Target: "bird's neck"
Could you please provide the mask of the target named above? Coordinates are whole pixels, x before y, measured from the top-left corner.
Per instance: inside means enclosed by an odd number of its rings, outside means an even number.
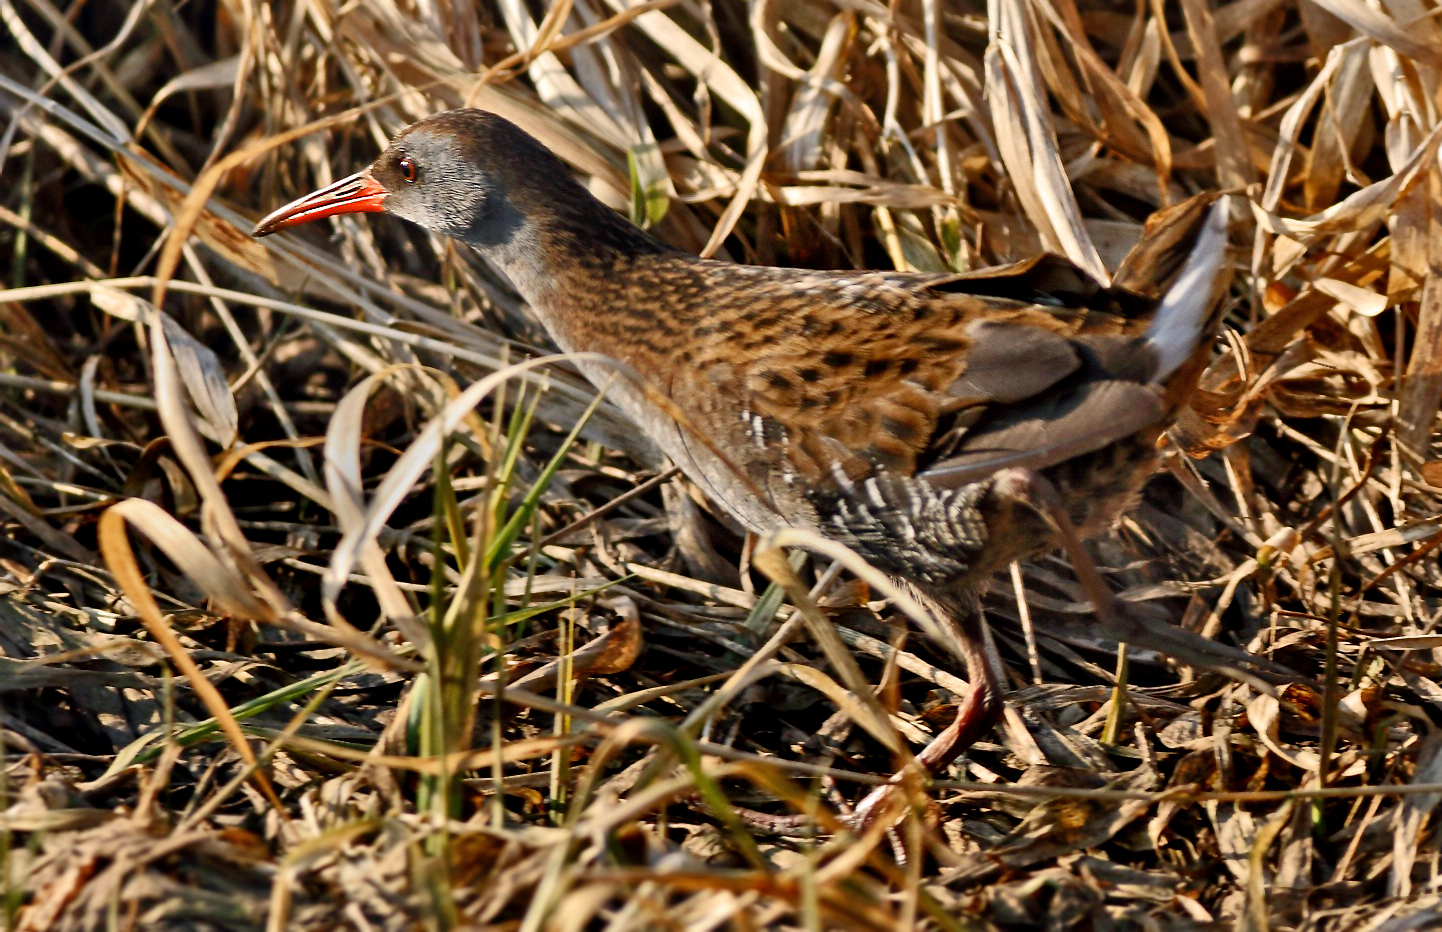
[[[507,276],[560,346],[569,351],[593,351],[615,356],[635,366],[650,362],[644,346],[628,346],[619,334],[640,324],[662,332],[676,325],[666,318],[665,303],[658,294],[648,299],[634,273],[646,268],[645,279],[660,267],[683,267],[696,259],[664,245],[597,200],[569,175],[530,174],[530,178],[503,186],[504,195],[490,200],[484,220],[464,239]]]

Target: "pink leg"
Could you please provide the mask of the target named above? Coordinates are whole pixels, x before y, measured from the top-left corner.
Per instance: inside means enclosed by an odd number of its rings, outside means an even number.
[[[949,647],[963,659],[970,689],[961,697],[953,723],[932,740],[915,758],[929,776],[935,776],[984,735],[996,723],[1002,709],[1000,679],[990,660],[991,638],[977,606],[972,606],[963,613],[940,608],[937,619],[949,637]],[[906,776],[900,772],[889,783],[874,790],[853,811],[857,824],[863,826],[872,820],[894,793],[896,784]]]

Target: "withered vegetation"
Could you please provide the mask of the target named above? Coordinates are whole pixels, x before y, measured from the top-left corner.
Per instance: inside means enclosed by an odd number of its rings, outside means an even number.
[[[627,0],[250,3],[0,0],[0,588],[0,925],[13,930],[792,929],[1419,929],[1437,921],[1441,867],[1432,812],[1442,795],[1437,618],[1442,617],[1442,465],[1434,446],[1442,379],[1442,24],[1431,0],[1234,0],[1230,2]],[[1091,552],[1128,605],[1293,668],[1297,680],[1272,692],[1099,639],[1070,566],[1047,557],[998,580],[985,606],[1012,675],[1006,721],[935,786],[914,786],[915,812],[893,831],[850,832],[835,817],[897,766],[877,734],[916,748],[948,720],[955,665],[850,573],[824,579],[818,597],[885,713],[855,699],[762,568],[785,569],[766,542],[745,541],[663,465],[622,454],[632,433],[564,364],[525,366],[547,343],[514,294],[470,253],[393,220],[340,219],[258,243],[247,234],[259,215],[368,161],[396,128],[462,104],[497,110],[554,148],[607,201],[678,246],[747,262],[821,268],[967,269],[1053,250],[1106,275],[1155,209],[1202,190],[1237,192],[1233,285],[1222,339],[1142,503]],[[813,817],[801,838],[769,832],[742,809]],[[829,561],[792,551],[799,579],[820,580]]]

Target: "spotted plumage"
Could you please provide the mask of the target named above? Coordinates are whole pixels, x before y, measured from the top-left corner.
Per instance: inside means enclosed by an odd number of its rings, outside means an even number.
[[[1051,546],[1057,525],[1030,490],[1057,489],[1074,528],[1087,535],[1109,526],[1151,473],[1160,437],[1206,351],[1225,267],[1225,211],[1200,197],[1158,215],[1108,289],[1054,255],[963,275],[775,269],[704,260],[664,245],[596,201],[549,151],[508,121],[478,110],[440,114],[404,130],[369,169],[276,211],[257,226],[257,236],[338,212],[385,211],[470,244],[510,278],[563,350],[600,352],[621,361],[668,401],[657,405],[643,388],[594,363],[584,368],[712,500],[753,531],[800,525],[841,541],[912,588],[938,611],[975,685],[951,727],[920,756],[935,771],[990,725],[1000,708],[998,679],[982,651],[983,632],[968,610],[970,598],[996,568]]]

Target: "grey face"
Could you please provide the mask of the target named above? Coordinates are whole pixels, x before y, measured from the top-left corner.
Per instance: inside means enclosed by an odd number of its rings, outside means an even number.
[[[513,250],[535,238],[523,233],[526,224],[523,213],[514,206],[512,192],[488,163],[496,157],[477,144],[486,137],[480,135],[465,137],[449,132],[411,132],[398,137],[372,166],[371,173],[389,192],[383,205],[387,212],[416,223],[432,231],[459,239],[486,252],[496,249]]]
[[[449,111],[420,122],[403,131],[371,166],[282,207],[258,223],[254,235],[263,236],[300,224],[339,214],[384,211],[473,246],[511,280],[524,297],[533,302],[545,294],[553,278],[547,265],[548,235],[558,213],[569,205],[578,228],[605,226],[611,214],[570,178],[564,165],[544,147],[509,122],[493,114],[474,109]],[[553,249],[563,254],[577,246],[573,237]]]
[[[482,220],[488,212],[488,200],[496,187],[489,173],[462,153],[456,139],[449,135],[413,133],[395,140],[372,166],[371,173],[388,191],[384,210],[435,232],[461,239],[471,239],[473,222]]]
[[[545,288],[547,279],[540,254],[540,236],[518,200],[526,196],[525,172],[547,170],[546,159],[555,160],[542,149],[545,159],[526,160],[524,150],[495,144],[495,127],[474,119],[465,132],[419,125],[396,139],[373,165],[369,174],[387,190],[383,210],[433,231],[459,240],[477,249],[498,268],[529,301]],[[463,117],[478,111],[459,111]]]

